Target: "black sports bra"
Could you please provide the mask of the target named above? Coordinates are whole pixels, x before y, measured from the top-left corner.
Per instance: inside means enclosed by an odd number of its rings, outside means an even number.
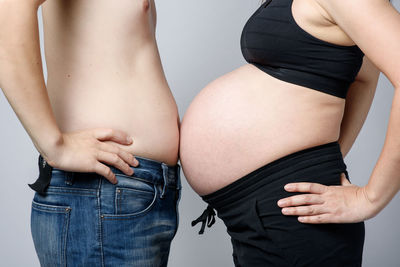
[[[241,47],[243,55],[247,62],[252,64],[272,76],[281,80],[313,89],[345,99],[350,85],[354,80],[361,67],[364,54],[357,45],[347,46],[335,44],[319,39],[304,30],[296,23],[291,11],[293,0],[267,0],[267,2],[261,5],[249,19],[244,27],[241,38]]]

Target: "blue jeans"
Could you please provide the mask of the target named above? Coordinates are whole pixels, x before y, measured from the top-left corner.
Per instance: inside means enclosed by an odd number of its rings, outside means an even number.
[[[136,156],[139,162],[139,167],[133,167],[134,173],[131,177],[124,174],[116,168],[111,167],[118,180],[118,184],[114,185],[100,175],[93,173],[86,173],[68,172],[55,168],[51,169],[51,179],[43,194],[36,191],[32,202],[31,217],[31,231],[35,247],[41,266],[46,267],[69,266],[75,267],[82,266],[131,266],[144,267],[167,266],[171,242],[175,235],[178,227],[178,204],[181,196],[180,165],[169,166],[164,163]]]

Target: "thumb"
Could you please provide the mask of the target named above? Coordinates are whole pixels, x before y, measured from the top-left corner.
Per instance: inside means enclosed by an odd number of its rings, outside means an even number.
[[[109,128],[95,128],[93,130],[95,138],[99,140],[100,141],[111,141],[124,145],[128,145],[132,144],[133,140],[132,139],[128,134],[123,131],[113,129]]]

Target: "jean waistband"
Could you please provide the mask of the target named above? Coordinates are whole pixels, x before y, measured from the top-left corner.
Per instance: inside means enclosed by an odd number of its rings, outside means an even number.
[[[155,184],[159,184],[163,185],[163,194],[166,187],[171,187],[179,189],[181,188],[180,173],[180,165],[178,164],[171,166],[155,160],[138,156],[134,156],[139,162],[138,167],[131,167],[134,171],[133,176],[137,177],[138,176],[142,179]],[[87,175],[89,173],[72,172],[63,170],[50,166],[43,157],[39,154],[38,160],[39,176],[35,182],[28,185],[35,191],[43,194],[50,183],[53,170],[56,170],[64,172],[71,176]],[[106,165],[117,175],[123,175],[126,177],[130,177],[114,166]]]
[[[314,168],[316,172],[322,169],[327,169],[332,172],[344,172],[349,180],[346,164],[344,162],[339,143],[335,141],[300,150],[277,159],[257,169],[228,185],[208,195],[201,196],[203,200],[209,204],[207,208],[199,218],[192,222],[193,226],[199,222],[204,222],[199,233],[203,234],[206,222],[209,228],[215,221],[214,217],[215,215],[214,209],[218,209],[227,205],[231,205],[241,200],[259,188],[269,183],[271,183],[307,168]]]

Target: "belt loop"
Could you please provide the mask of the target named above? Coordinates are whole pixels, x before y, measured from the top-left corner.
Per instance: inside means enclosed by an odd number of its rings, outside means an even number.
[[[165,193],[167,184],[168,182],[168,166],[164,163],[161,164],[163,175],[162,173],[164,182],[163,187],[160,197],[160,198],[164,198]]]
[[[177,179],[176,183],[177,185],[177,189],[180,190],[181,188],[181,166],[178,164],[177,163],[176,173],[177,171],[176,175]]]
[[[74,172],[66,172],[65,175],[65,184],[68,185],[73,185],[74,179]]]

